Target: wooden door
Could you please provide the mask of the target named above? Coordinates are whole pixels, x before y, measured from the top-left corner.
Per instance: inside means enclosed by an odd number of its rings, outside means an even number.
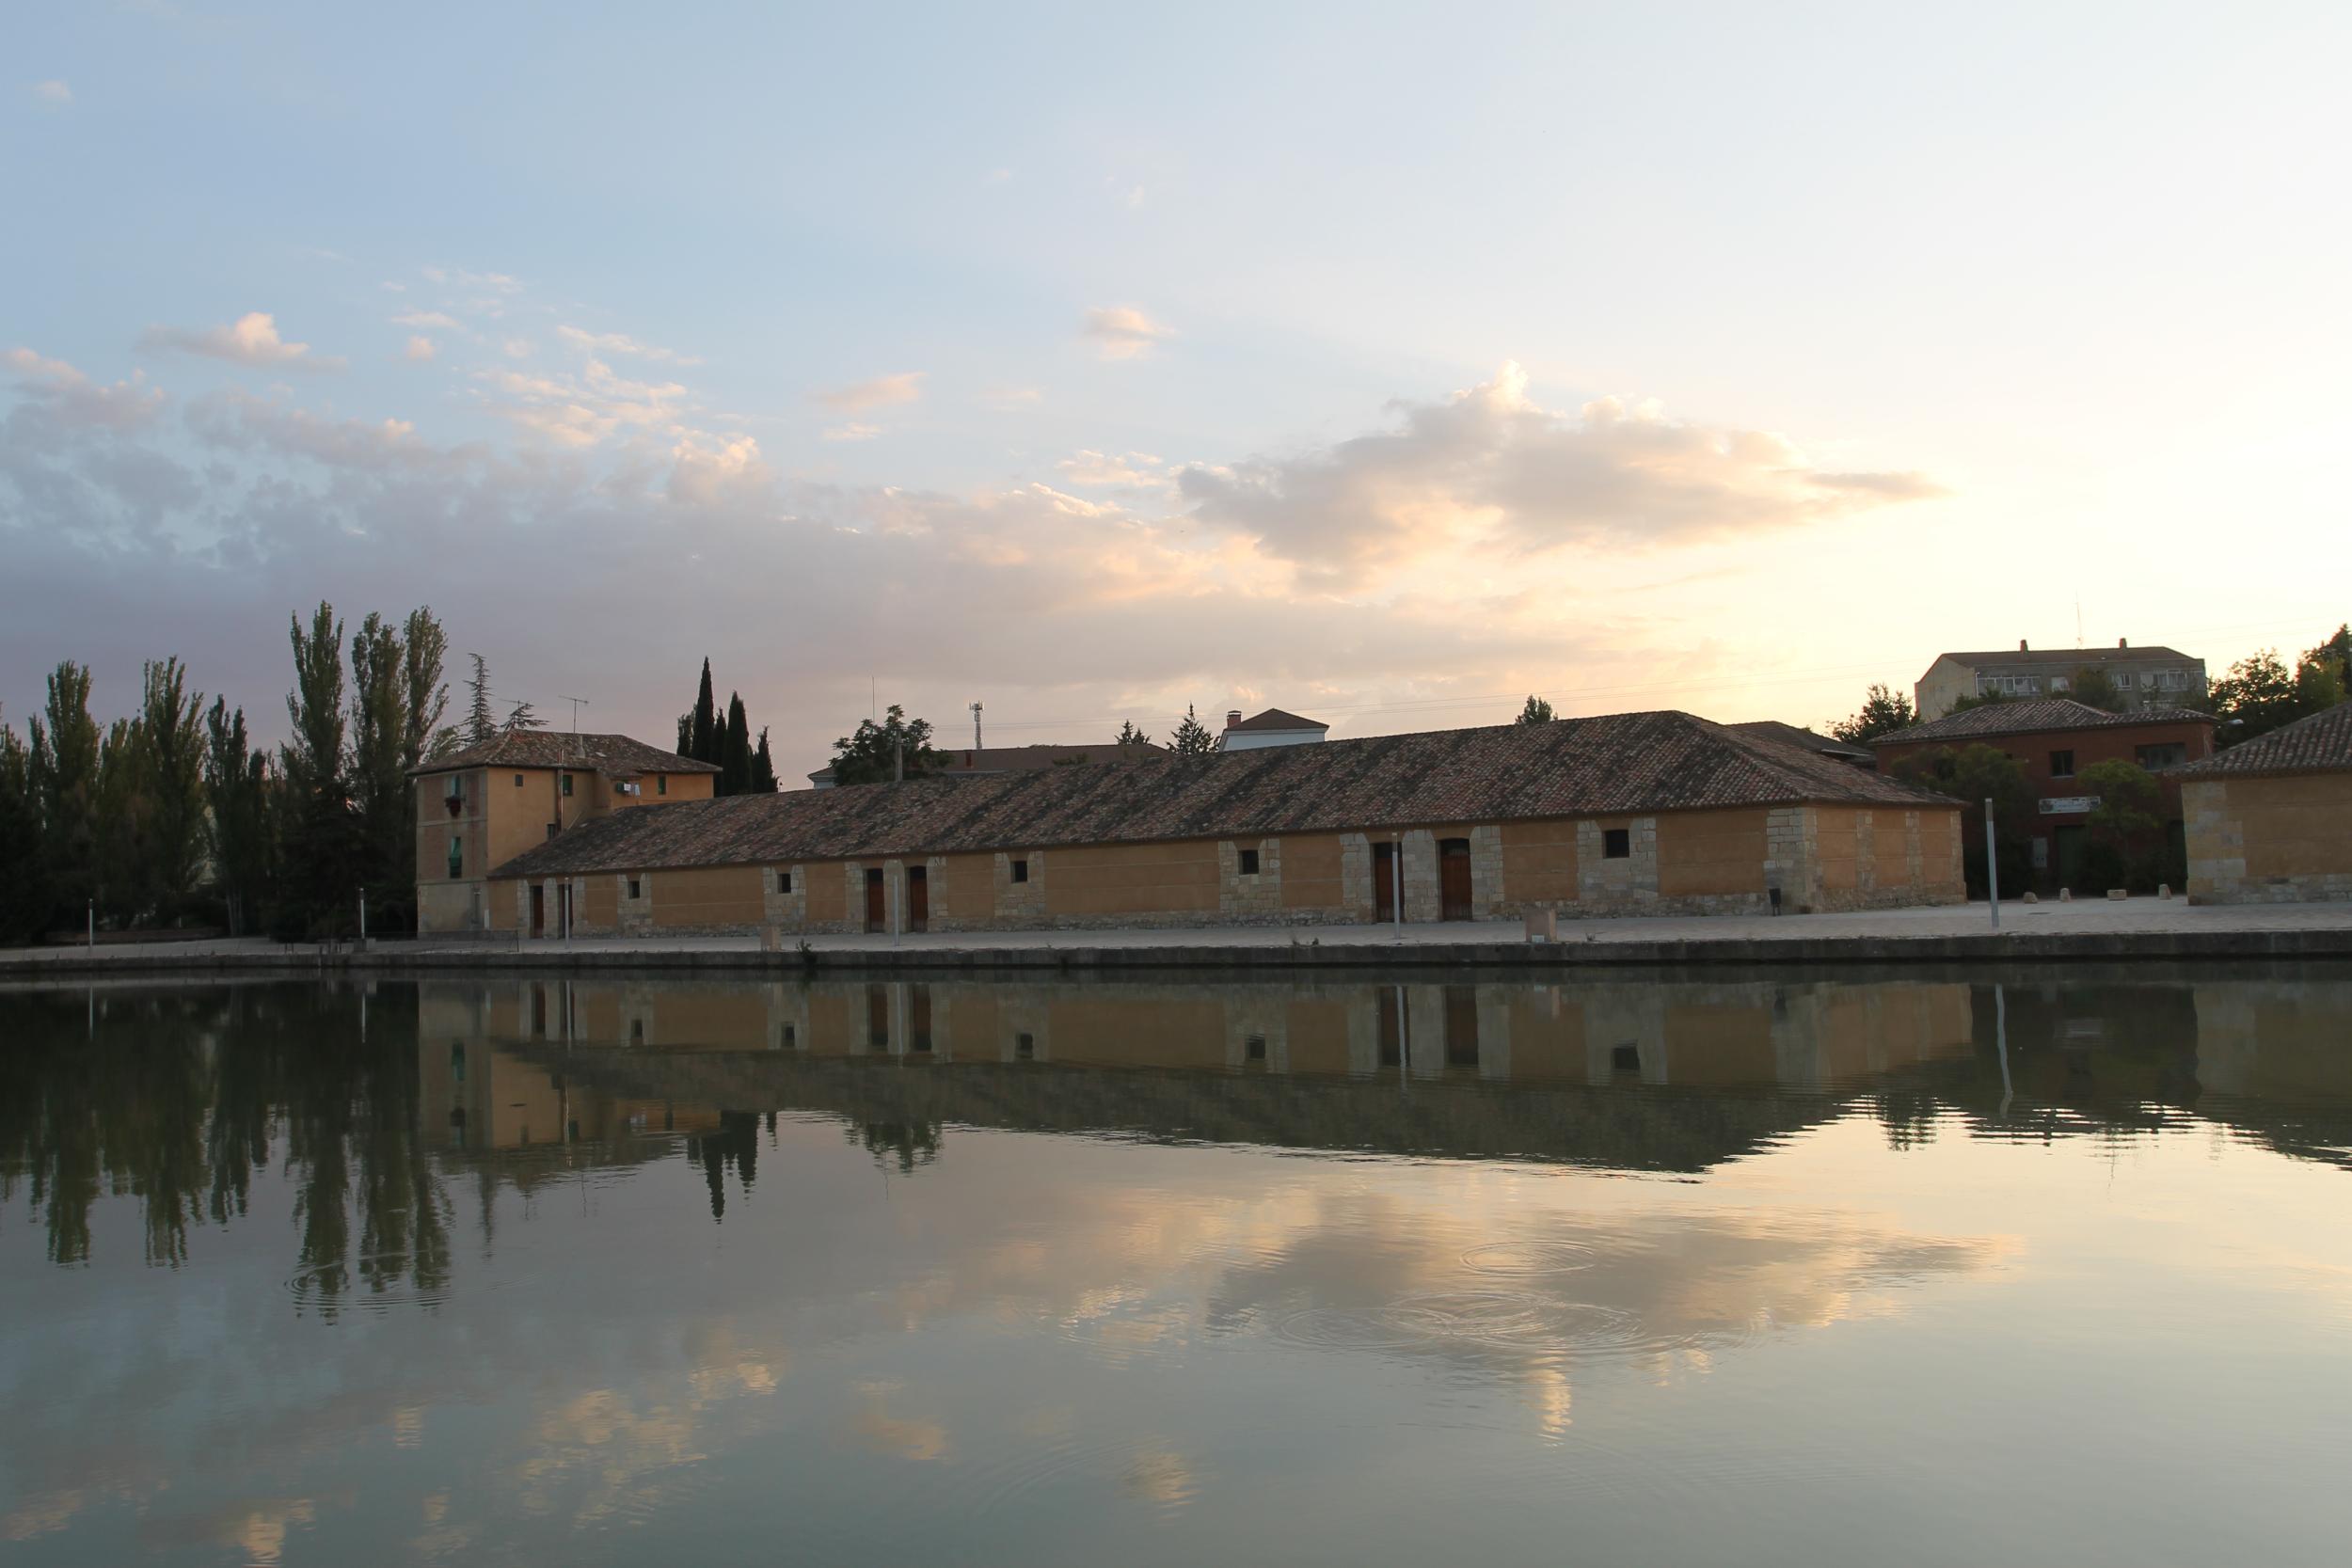
[[[1445,921],[1467,921],[1472,918],[1472,885],[1470,843],[1465,839],[1446,839],[1439,844],[1441,919]]]
[[[928,886],[927,868],[920,866],[909,867],[906,873],[908,913],[906,929],[912,932],[919,932],[928,929]]]
[[[1479,1022],[1475,989],[1466,986],[1449,986],[1446,990],[1445,1060],[1448,1067],[1465,1066],[1474,1068],[1479,1064]]]
[[[867,1015],[867,1043],[870,1050],[886,1051],[890,1045],[888,991],[886,987],[879,984],[869,984],[866,989]]]
[[[1375,842],[1372,846],[1375,913],[1375,921],[1384,923],[1395,920],[1395,844]]]
[[[1376,1014],[1379,1064],[1382,1068],[1405,1066],[1409,1049],[1409,1025],[1405,990],[1401,985],[1378,989],[1374,994]]]
[[[543,936],[545,928],[545,894],[544,885],[534,883],[530,886],[530,933],[534,938]]]
[[[880,868],[868,868],[866,873],[866,912],[865,930],[870,933],[882,932],[886,927],[886,903],[883,875]]]

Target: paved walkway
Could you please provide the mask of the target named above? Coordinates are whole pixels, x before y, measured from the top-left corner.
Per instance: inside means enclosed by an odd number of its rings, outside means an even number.
[[[1519,943],[1523,927],[1517,921],[1413,925],[973,932],[809,937],[808,945],[820,954],[1010,952],[1048,949],[1258,948],[1314,945],[1428,950],[1437,958],[1448,947]],[[1985,903],[1967,906],[1809,915],[1579,919],[1559,923],[1563,943],[1738,943],[1851,940],[1858,944],[1907,940],[1985,936],[1993,930]],[[2033,937],[2305,931],[2352,932],[2352,902],[2251,906],[2192,906],[2182,900],[2145,898],[2002,905],[2001,933]],[[381,942],[379,953],[419,958],[438,952],[478,959],[519,953],[541,961],[567,951],[608,963],[631,954],[755,952],[759,942],[753,937],[680,937],[546,940],[513,946],[422,940]],[[316,951],[249,939],[0,951],[0,973],[24,972],[58,960],[115,962],[140,968],[167,967],[178,960]]]

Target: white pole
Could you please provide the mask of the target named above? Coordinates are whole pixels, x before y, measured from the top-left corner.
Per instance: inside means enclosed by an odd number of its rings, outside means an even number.
[[[88,900],[87,914],[87,948],[94,953],[95,941],[94,936],[94,898]]]
[[[2014,1095],[2006,1043],[2006,1022],[2005,987],[1996,981],[1995,990],[1996,1010],[1996,1048],[1998,1052],[2004,1087],[2004,1094],[1999,1115],[2006,1117]]]
[[[1992,928],[1996,932],[1999,928],[1999,894],[1996,863],[1994,857],[1994,800],[1988,797],[1984,802],[1984,816],[1989,901]]]
[[[366,911],[365,890],[363,885],[358,891],[358,934],[360,950],[364,951],[366,940]]]
[[[1402,891],[1402,853],[1401,835],[1392,833],[1391,871],[1392,875],[1392,915],[1400,939],[1405,922]]]

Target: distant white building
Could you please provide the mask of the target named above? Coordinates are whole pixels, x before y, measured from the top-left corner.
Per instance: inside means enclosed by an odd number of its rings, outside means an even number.
[[[2068,696],[2077,673],[2095,670],[2107,675],[2124,709],[2174,705],[2203,695],[2207,682],[2203,660],[2162,645],[2135,648],[2120,638],[2115,648],[2034,651],[2021,639],[2016,650],[1940,654],[1915,686],[1915,710],[1922,722],[1944,718],[1961,697],[2045,698]]]
[[[1277,708],[1271,708],[1245,720],[1239,710],[1230,710],[1219,742],[1220,751],[1232,752],[1319,743],[1326,740],[1329,725]]]

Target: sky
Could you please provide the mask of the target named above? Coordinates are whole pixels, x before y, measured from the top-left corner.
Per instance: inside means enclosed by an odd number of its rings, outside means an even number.
[[[141,660],[175,654],[269,735],[283,733],[290,617],[326,598],[348,623],[428,603],[496,689],[557,722],[668,741],[707,656],[796,782],[879,703],[965,740],[977,700],[991,744],[1088,741],[1272,704],[1330,721],[1334,737],[1507,721],[1533,692],[1565,715],[1661,707],[1820,726],[1952,649],[2169,642],[2221,669],[2259,647],[2306,648],[2352,613],[2340,453],[2352,418],[2352,12],[2336,6],[1188,8],[403,7],[92,4],[0,18],[0,718],[22,726],[59,658],[90,664],[102,720],[135,704]]]

